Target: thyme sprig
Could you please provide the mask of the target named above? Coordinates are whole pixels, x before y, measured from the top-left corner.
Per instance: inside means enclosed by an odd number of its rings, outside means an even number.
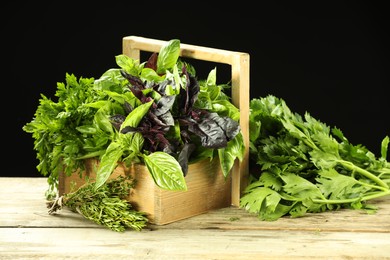
[[[66,205],[71,210],[80,214],[86,218],[96,223],[107,227],[114,231],[121,232],[125,231],[128,228],[138,231],[142,230],[147,224],[148,220],[145,213],[133,209],[131,204],[125,199],[130,193],[130,189],[134,187],[135,181],[129,177],[119,176],[108,181],[97,190],[94,189],[93,183],[87,183],[75,191],[56,198],[56,199],[48,202],[49,214],[53,214],[60,210]]]

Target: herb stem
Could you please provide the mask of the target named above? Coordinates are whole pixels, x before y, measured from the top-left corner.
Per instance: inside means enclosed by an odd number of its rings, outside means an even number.
[[[387,191],[390,190],[384,187],[371,184],[370,184],[357,180],[357,181],[360,185],[375,189],[378,189],[383,191]]]
[[[313,199],[313,202],[317,203],[326,204],[347,204],[352,203],[358,201],[365,201],[381,197],[385,196],[390,195],[390,190],[386,190],[388,191],[378,192],[380,193],[374,193],[371,195],[369,195],[361,197],[349,199],[335,199],[331,200],[325,199],[327,200],[319,199]]]
[[[380,170],[380,174],[377,176],[380,178],[384,178],[383,176],[387,175],[388,173],[390,176],[390,164],[387,164],[389,165],[385,167],[388,167]]]
[[[370,172],[362,168],[357,166],[351,162],[343,160],[338,160],[339,163],[348,169],[355,171],[370,179],[379,185],[387,190],[389,190],[389,187],[386,182],[376,176]]]

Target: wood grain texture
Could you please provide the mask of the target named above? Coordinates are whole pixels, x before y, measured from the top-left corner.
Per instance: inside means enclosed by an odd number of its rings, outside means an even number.
[[[48,186],[45,178],[0,178],[0,259],[112,259],[116,257],[128,259],[390,259],[390,196],[372,201],[378,208],[377,213],[369,215],[359,210],[343,210],[313,214],[300,218],[285,217],[273,222],[260,221],[256,216],[234,206],[213,210],[203,214],[165,225],[148,225],[143,231],[129,231],[118,233],[92,223],[81,216],[65,208],[55,215],[48,215],[44,195]]]
[[[219,159],[211,161],[207,159],[189,165],[188,172],[185,178],[187,187],[187,191],[175,191],[163,190],[156,185],[146,166],[142,164],[134,164],[128,167],[120,163],[110,176],[110,178],[115,178],[120,175],[123,176],[130,176],[137,181],[134,189],[131,189],[130,194],[126,199],[132,203],[134,209],[147,213],[149,221],[154,224],[163,225],[204,213],[212,209],[217,209],[226,207],[231,205],[231,178],[225,178],[220,167]],[[93,182],[96,178],[96,170],[98,167],[98,161],[90,159],[85,161],[85,169],[82,173],[76,172],[69,176],[60,172],[59,181],[59,190],[60,196],[76,190],[83,185],[88,180]]]

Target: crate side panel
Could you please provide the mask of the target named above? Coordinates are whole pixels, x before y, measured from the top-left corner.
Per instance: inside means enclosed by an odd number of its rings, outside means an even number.
[[[225,179],[220,168],[219,160],[215,159],[212,161],[206,160],[189,166],[189,170],[187,176],[185,177],[188,189],[187,191],[173,191],[159,190],[155,192],[156,209],[160,218],[156,216],[155,223],[158,224],[165,224],[204,213],[212,209],[216,209],[231,206],[231,178],[229,177]]]

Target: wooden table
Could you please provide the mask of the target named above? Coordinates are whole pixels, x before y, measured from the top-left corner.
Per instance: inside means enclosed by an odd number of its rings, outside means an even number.
[[[372,202],[379,208],[376,214],[368,214],[359,210],[343,210],[310,215],[300,218],[285,217],[274,222],[261,221],[243,209],[232,207],[221,209],[163,226],[151,225],[141,231],[128,230],[122,233],[115,232],[86,220],[80,215],[64,208],[55,215],[48,215],[44,193],[48,186],[45,178],[13,178],[1,177],[0,185],[0,259],[236,259],[390,259],[390,196]]]

